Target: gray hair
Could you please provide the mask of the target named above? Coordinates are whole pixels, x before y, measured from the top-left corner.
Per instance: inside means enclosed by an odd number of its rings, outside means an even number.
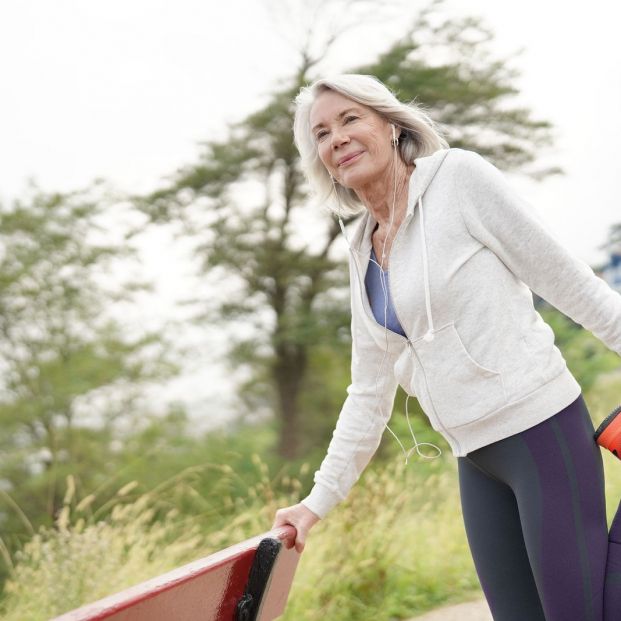
[[[378,114],[401,129],[398,147],[398,151],[405,164],[413,163],[416,158],[429,155],[442,148],[449,148],[449,145],[434,122],[426,113],[421,105],[413,102],[404,103],[397,99],[393,92],[375,76],[359,74],[341,74],[319,79],[309,86],[302,87],[295,99],[295,113],[293,127],[294,141],[301,157],[301,165],[317,203],[327,206],[329,210],[341,216],[354,216],[364,211],[365,207],[354,191],[332,181],[328,172],[319,157],[316,144],[310,128],[310,113],[312,105],[320,94],[327,90],[332,90],[356,102],[372,109]]]

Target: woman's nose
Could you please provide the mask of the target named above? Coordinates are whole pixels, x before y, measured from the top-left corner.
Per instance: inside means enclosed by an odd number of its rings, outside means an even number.
[[[334,148],[343,144],[349,142],[349,138],[346,132],[339,129],[335,129],[332,134],[332,147]]]

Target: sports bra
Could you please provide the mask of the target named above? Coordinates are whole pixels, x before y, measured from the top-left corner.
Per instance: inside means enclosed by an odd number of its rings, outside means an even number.
[[[384,311],[385,299],[382,283],[384,281],[388,298],[388,302],[386,312],[386,327],[392,331],[402,335],[406,336],[400,324],[395,312],[388,282],[388,270],[385,271],[381,269],[373,248],[371,250],[371,256],[365,278],[365,286],[367,294],[373,314],[376,320],[381,326],[385,326],[385,315]]]

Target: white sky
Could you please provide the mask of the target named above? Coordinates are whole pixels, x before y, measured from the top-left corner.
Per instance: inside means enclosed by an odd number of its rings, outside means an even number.
[[[94,177],[104,177],[122,190],[145,191],[157,186],[160,179],[197,157],[199,141],[223,135],[227,122],[239,119],[262,103],[262,96],[297,67],[294,52],[260,0],[229,0],[225,2],[198,0],[88,0],[5,0],[0,6],[0,200],[7,202],[23,192],[27,177],[33,177],[46,189],[70,190],[87,185]],[[605,258],[596,248],[604,242],[610,225],[621,220],[621,210],[616,183],[621,177],[621,47],[615,3],[603,0],[585,3],[480,0],[448,1],[449,14],[481,16],[496,35],[489,48],[504,56],[524,46],[525,51],[510,63],[521,70],[519,102],[533,109],[533,117],[554,122],[557,141],[541,162],[561,165],[568,173],[539,184],[513,176],[515,186],[540,212],[572,252],[594,265]],[[157,280],[157,294],[148,310],[153,318],[176,316],[175,300],[188,295],[186,250],[172,245],[171,237],[160,230],[144,240],[144,272]],[[324,71],[346,70],[353,65],[369,61],[403,31],[404,24],[426,3],[394,0],[402,12],[401,18],[353,31],[322,65]],[[174,395],[194,402],[193,409],[207,411],[226,402],[226,380],[214,361],[205,362],[159,396],[166,399]],[[295,13],[296,0],[269,0],[272,6],[288,7],[286,13]],[[219,356],[212,346],[212,360]]]

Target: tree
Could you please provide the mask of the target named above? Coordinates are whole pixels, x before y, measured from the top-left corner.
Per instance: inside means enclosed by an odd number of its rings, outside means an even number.
[[[169,376],[176,368],[169,360],[160,334],[146,333],[130,339],[108,312],[110,302],[130,301],[134,292],[148,290],[148,284],[126,279],[119,284],[114,273],[135,254],[125,238],[120,245],[108,242],[104,216],[113,208],[99,183],[89,189],[66,194],[41,192],[35,185],[28,197],[0,210],[0,429],[0,482],[3,497],[37,522],[46,514],[49,523],[62,505],[61,486],[69,472],[85,487],[101,473],[109,455],[117,423],[132,424],[131,417],[136,414],[135,402],[147,381]],[[6,534],[13,512],[0,510],[0,521]]]
[[[301,421],[326,416],[321,412],[306,412],[302,420],[299,404],[304,390],[317,384],[308,382],[309,357],[326,346],[350,347],[346,261],[337,252],[338,224],[324,212],[309,209],[308,192],[292,139],[293,99],[299,88],[320,74],[321,60],[338,36],[329,36],[324,49],[317,56],[310,52],[312,35],[301,50],[299,67],[292,76],[270,96],[267,105],[232,126],[225,141],[206,141],[199,160],[180,169],[163,189],[135,200],[154,222],[185,221],[189,230],[199,236],[198,252],[204,273],[211,278],[234,279],[238,289],[210,305],[205,303],[196,320],[226,323],[238,319],[255,326],[252,334],[235,337],[230,354],[231,365],[247,364],[253,371],[252,379],[240,388],[247,404],[266,406],[276,413],[280,424],[278,453],[288,460],[298,455],[302,446]],[[416,99],[446,132],[450,145],[475,149],[503,168],[517,168],[533,161],[536,149],[551,141],[549,122],[533,120],[528,110],[511,106],[510,97],[517,92],[510,82],[516,74],[507,68],[506,59],[490,61],[484,45],[493,37],[474,17],[432,25],[432,19],[441,2],[433,2],[407,29],[406,33],[374,62],[348,71],[374,74],[390,86],[402,100]],[[536,178],[561,171],[556,167],[529,173]],[[337,402],[328,414],[333,420]]]

